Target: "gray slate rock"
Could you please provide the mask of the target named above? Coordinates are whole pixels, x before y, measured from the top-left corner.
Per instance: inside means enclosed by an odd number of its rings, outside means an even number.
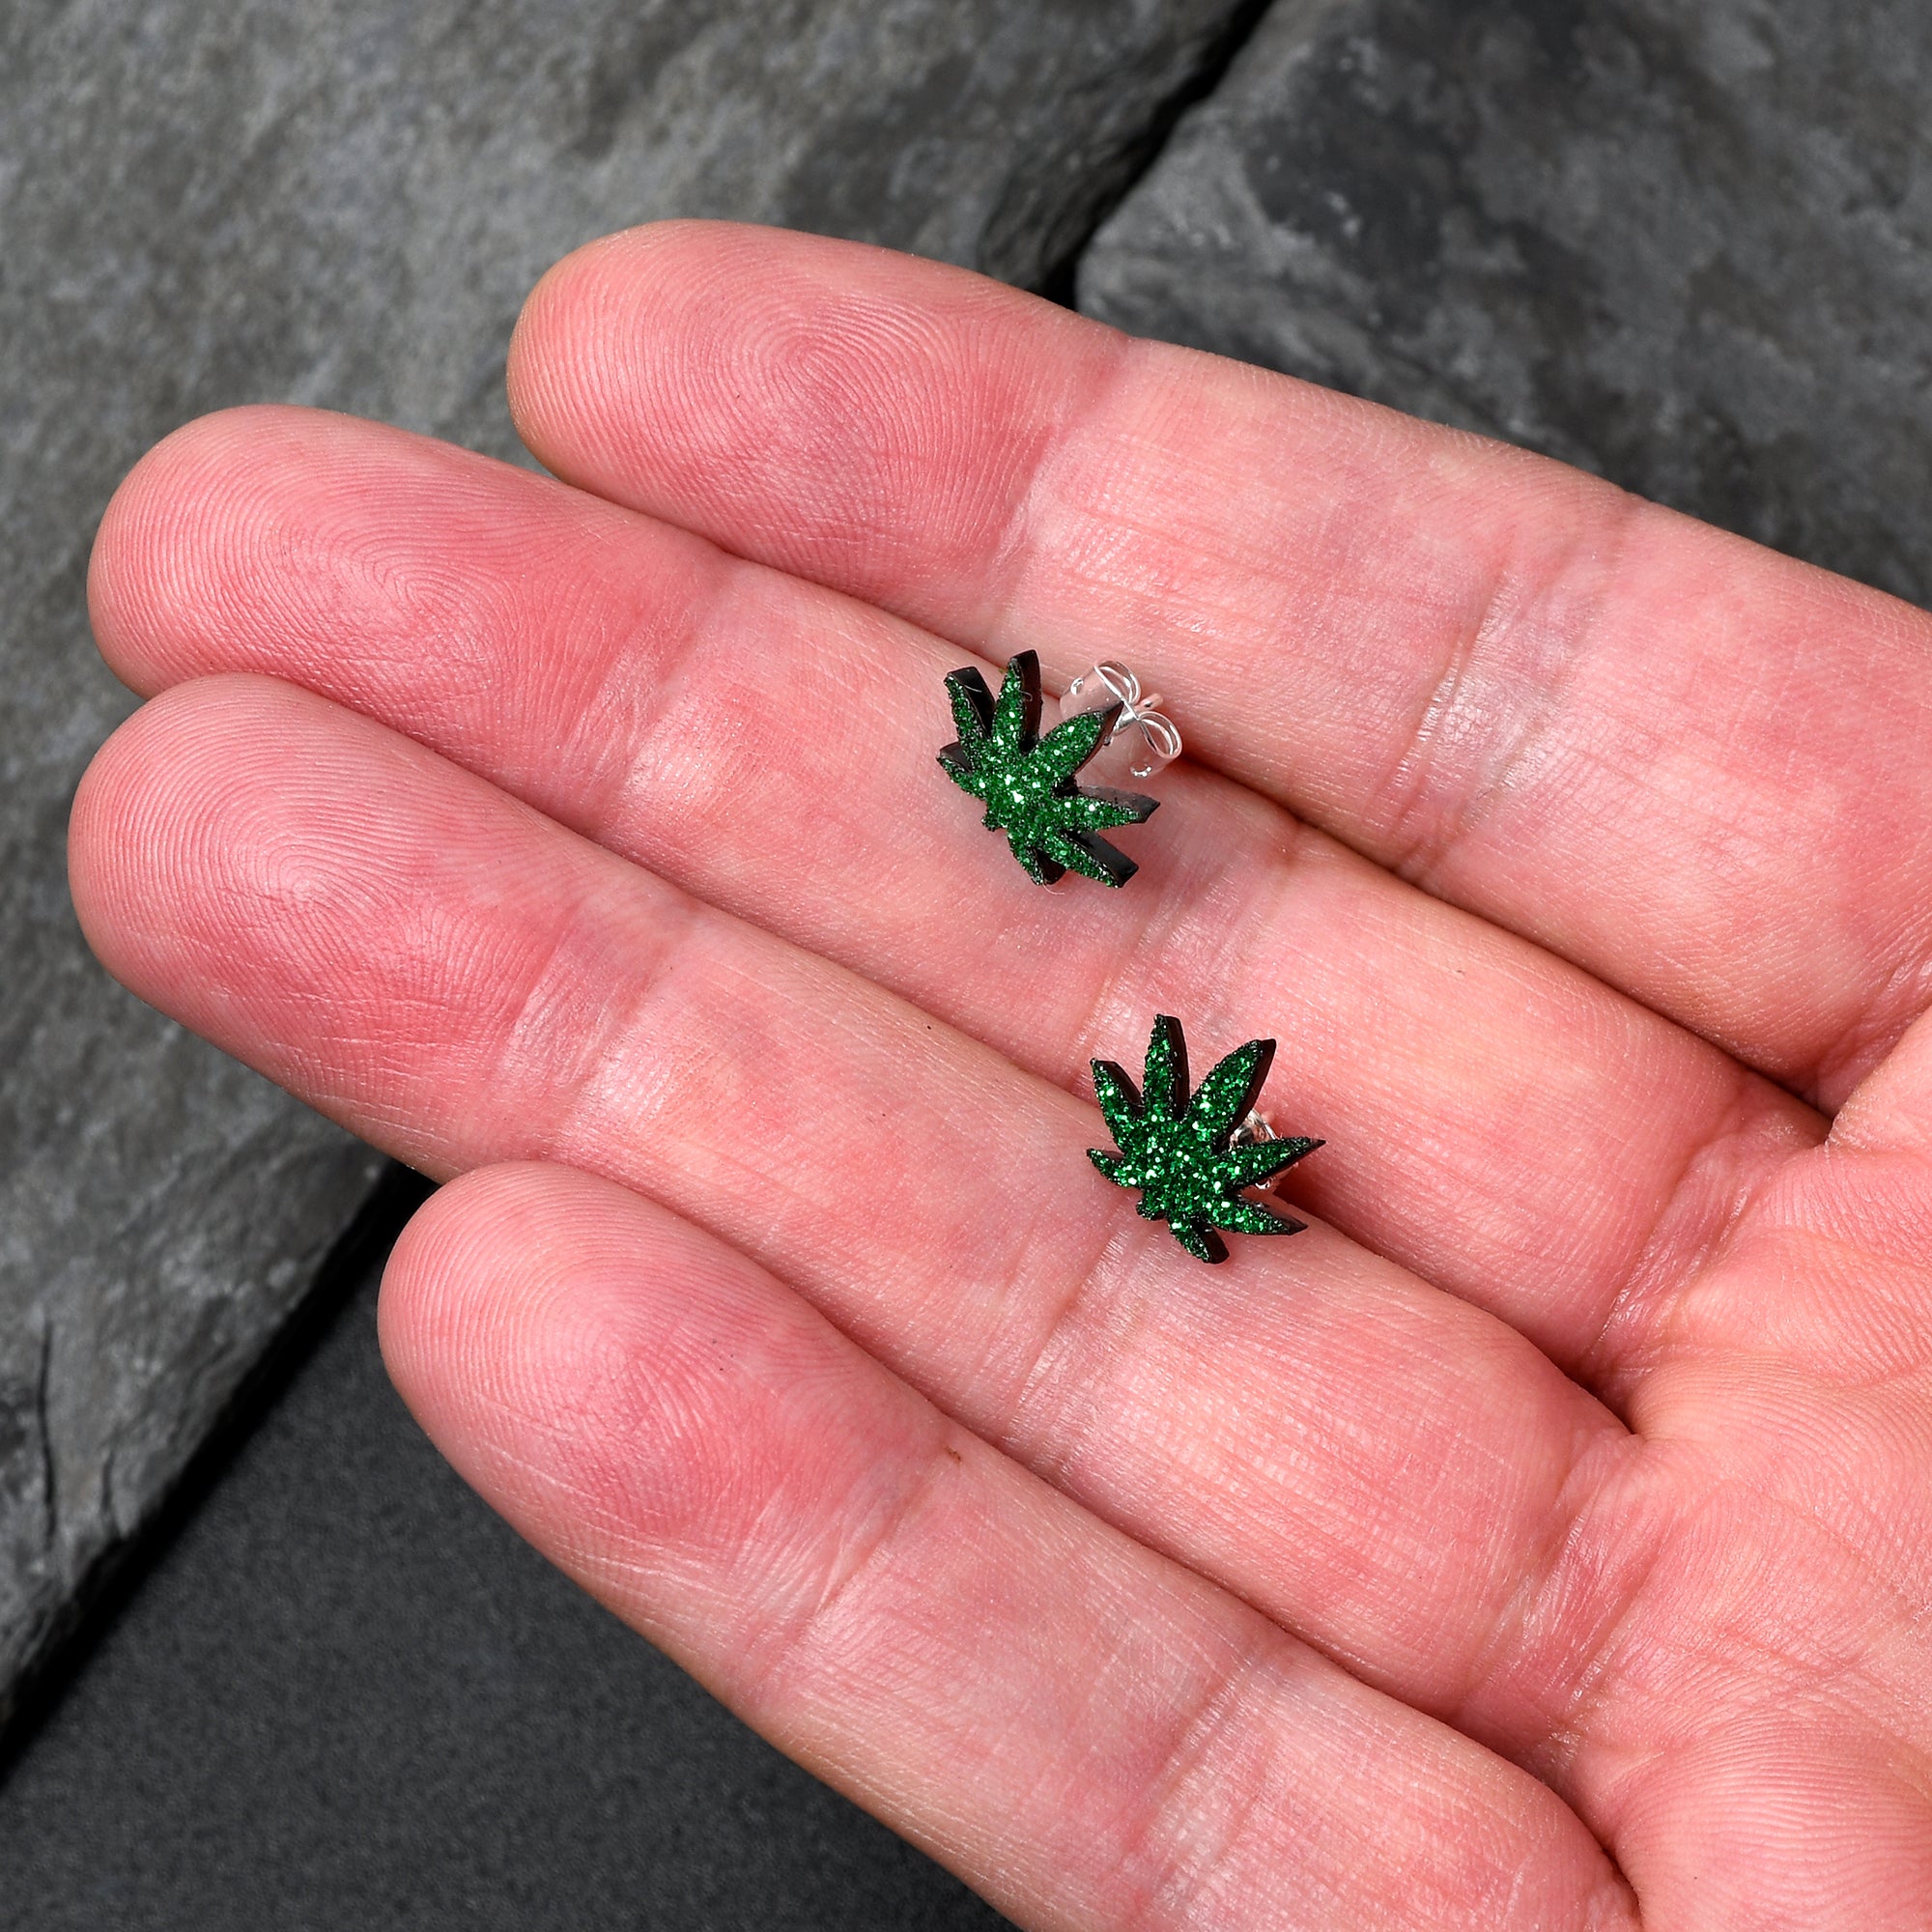
[[[1923,604],[1932,596],[1932,13],[1918,0],[1279,0],[1219,90],[1185,119],[1160,159],[1097,235],[1080,269],[1080,305],[1133,331],[1223,352],[1557,455],[1646,495]]]
[[[130,706],[93,655],[81,611],[86,550],[110,488],[149,444],[189,416],[242,400],[287,399],[361,412],[513,456],[499,387],[507,335],[524,292],[554,258],[598,233],[666,213],[730,214],[873,239],[1037,283],[1053,277],[1221,45],[1239,0],[599,0],[562,10],[539,0],[317,0],[311,4],[23,0],[0,12],[0,1715],[115,1551],[143,1523],[293,1306],[377,1172],[368,1151],[115,990],[86,956],[65,896],[62,845],[68,800],[89,753]]]

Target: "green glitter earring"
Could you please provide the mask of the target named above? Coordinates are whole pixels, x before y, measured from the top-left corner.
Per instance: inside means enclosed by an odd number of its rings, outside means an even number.
[[[1229,1256],[1216,1229],[1268,1236],[1300,1232],[1307,1225],[1273,1211],[1240,1191],[1262,1184],[1324,1143],[1307,1138],[1276,1139],[1253,1109],[1277,1047],[1272,1039],[1251,1040],[1215,1065],[1190,1098],[1184,1038],[1179,1020],[1161,1014],[1155,1019],[1139,1092],[1122,1066],[1102,1060],[1092,1063],[1097,1099],[1121,1151],[1088,1151],[1096,1169],[1120,1186],[1141,1189],[1140,1216],[1166,1221],[1179,1243],[1203,1262],[1221,1263]]]
[[[1025,650],[1009,660],[997,702],[978,668],[956,670],[945,678],[958,739],[939,752],[939,762],[955,783],[984,805],[984,827],[1006,833],[1013,855],[1034,880],[1051,886],[1069,869],[1112,887],[1122,887],[1138,869],[1133,862],[1097,835],[1100,831],[1146,821],[1159,802],[1136,793],[1104,788],[1081,789],[1074,776],[1107,741],[1123,707],[1118,702],[1067,718],[1040,737],[1042,699],[1038,655]]]

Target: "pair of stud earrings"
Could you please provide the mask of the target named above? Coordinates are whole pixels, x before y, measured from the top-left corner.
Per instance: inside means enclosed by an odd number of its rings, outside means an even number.
[[[1180,753],[1180,734],[1124,666],[1096,665],[1068,687],[1056,723],[1042,735],[1044,702],[1038,655],[1027,650],[1010,659],[997,699],[977,668],[953,671],[946,679],[957,739],[940,752],[938,761],[954,782],[984,807],[984,827],[1006,834],[1014,858],[1036,882],[1052,886],[1070,871],[1117,889],[1138,868],[1100,834],[1151,818],[1159,801],[1136,791],[1077,782],[1081,772],[1147,781]],[[1113,1061],[1093,1062],[1096,1098],[1120,1151],[1089,1150],[1094,1165],[1111,1181],[1140,1192],[1139,1214],[1166,1222],[1182,1248],[1206,1263],[1229,1258],[1220,1231],[1282,1236],[1304,1228],[1244,1191],[1266,1183],[1323,1143],[1306,1138],[1277,1138],[1255,1106],[1276,1049],[1273,1039],[1250,1040],[1221,1061],[1190,1091],[1181,1023],[1170,1015],[1156,1015],[1140,1087]]]

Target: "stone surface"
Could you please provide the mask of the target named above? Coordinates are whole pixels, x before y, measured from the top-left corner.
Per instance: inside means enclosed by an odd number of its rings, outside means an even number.
[[[370,1156],[346,1137],[114,990],[86,957],[65,898],[62,842],[67,802],[87,755],[129,706],[93,656],[81,610],[86,548],[111,486],[148,444],[190,415],[240,400],[289,399],[366,412],[510,455],[499,380],[508,330],[525,291],[551,260],[597,233],[668,213],[729,214],[836,231],[956,259],[1024,282],[1050,280],[1245,8],[1235,0],[603,0],[562,10],[532,0],[328,0],[211,8],[189,0],[22,0],[0,13],[0,1710],[118,1546],[149,1517],[241,1377],[304,1292],[318,1258],[371,1183]]]
[[[190,1517],[0,1785],[0,1932],[263,1932],[271,1928],[339,1928],[341,1932],[592,1932],[649,1926],[670,1932],[999,1932],[1008,1922],[952,1877],[762,1742],[531,1549],[445,1466],[388,1386],[376,1343],[374,1271]]]
[[[1676,0],[1278,0],[1221,87],[1184,120],[1157,163],[1105,225],[1080,266],[1080,305],[1131,330],[1220,351],[1542,449],[1714,522],[1923,603],[1932,590],[1932,14],[1919,1]]]

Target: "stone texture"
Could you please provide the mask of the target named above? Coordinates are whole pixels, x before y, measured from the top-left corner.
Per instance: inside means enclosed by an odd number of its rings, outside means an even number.
[[[0,725],[0,1718],[22,1670],[44,1653],[104,1562],[146,1519],[291,1307],[376,1172],[367,1151],[114,990],[86,957],[64,895],[62,839],[68,799],[88,754],[129,706],[92,654],[81,609],[86,549],[111,486],[148,444],[191,414],[242,400],[290,399],[369,413],[511,455],[499,381],[507,333],[525,290],[551,260],[597,233],[668,213],[727,214],[836,231],[958,260],[1026,283],[1050,281],[1246,10],[1238,0],[602,0],[562,10],[536,0],[336,0],[212,8],[190,0],[22,0],[0,14],[0,672],[8,697]]]
[[[1161,157],[1097,235],[1079,270],[1080,305],[1131,330],[1220,351],[1541,449],[1710,520],[1922,603],[1932,589],[1932,14],[1918,0],[1278,0],[1218,91],[1184,120]]]

